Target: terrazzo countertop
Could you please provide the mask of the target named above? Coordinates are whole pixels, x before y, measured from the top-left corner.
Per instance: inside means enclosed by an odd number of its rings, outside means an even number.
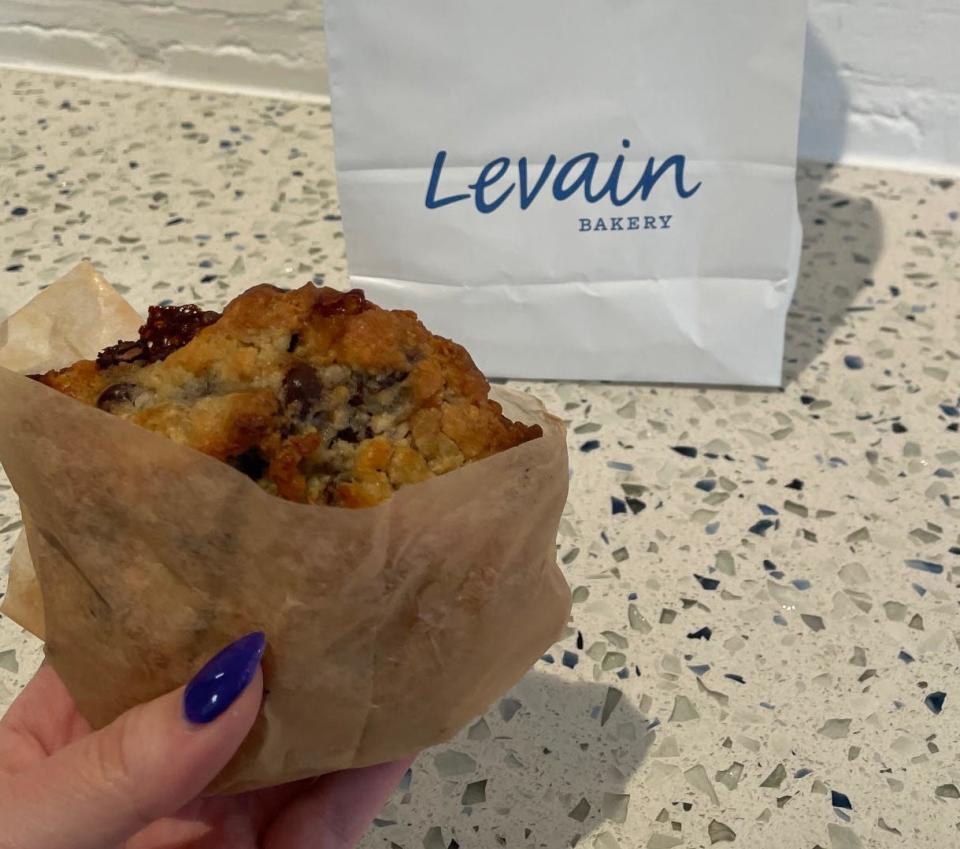
[[[784,849],[951,846],[960,843],[960,432],[960,190],[949,179],[812,165],[801,167],[800,194],[806,233],[802,278],[788,327],[786,389],[771,392],[588,384],[523,384],[569,421],[572,484],[558,551],[576,598],[569,630],[514,691],[447,746],[423,754],[371,831],[364,847],[637,847],[778,846]],[[0,307],[7,315],[83,257],[91,257],[138,309],[166,299],[218,306],[253,282],[347,281],[331,161],[330,116],[324,107],[4,71],[0,76]],[[39,663],[38,644],[7,620],[0,623],[0,701],[8,703]],[[1,486],[0,549],[9,551],[20,527],[15,496]]]

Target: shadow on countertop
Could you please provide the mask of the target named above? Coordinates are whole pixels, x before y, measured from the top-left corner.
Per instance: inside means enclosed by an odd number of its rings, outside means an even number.
[[[849,196],[830,188],[833,164],[801,162],[798,171],[798,197],[804,233],[803,250],[796,294],[788,316],[784,361],[784,385],[795,382],[840,331],[860,289],[874,285],[873,270],[883,246],[882,224],[879,214],[869,198]],[[800,131],[800,153],[831,162],[839,160],[844,153],[850,107],[849,95],[836,63],[814,29],[808,26],[807,49]]]
[[[500,703],[448,745],[435,748],[420,755],[410,789],[413,809],[405,812],[423,824],[424,813],[430,826],[422,831],[410,821],[407,825],[430,847],[486,845],[563,847],[586,844],[585,839],[626,815],[630,804],[627,787],[645,760],[657,737],[656,725],[641,714],[628,681],[607,684],[569,680],[561,674],[530,672]],[[455,771],[465,756],[476,765],[466,774]],[[404,820],[403,806],[392,806],[392,812]],[[444,785],[455,792],[444,792]]]

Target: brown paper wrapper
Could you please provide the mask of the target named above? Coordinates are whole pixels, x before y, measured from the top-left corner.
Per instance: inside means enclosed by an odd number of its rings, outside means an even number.
[[[263,629],[269,640],[264,665],[267,695],[254,729],[212,789],[237,792],[407,756],[450,737],[518,681],[561,631],[570,611],[570,591],[556,563],[555,535],[568,488],[564,427],[530,396],[508,393],[499,398],[510,416],[542,424],[544,437],[427,482],[403,489],[378,507],[356,511],[283,502],[226,465],[0,367],[0,459],[23,505],[26,543],[19,543],[3,612],[46,640],[47,656],[94,727],[101,727],[129,708],[181,685],[221,646],[252,630]],[[86,264],[36,298],[0,330],[0,363],[26,372],[62,365],[136,333],[132,309]]]

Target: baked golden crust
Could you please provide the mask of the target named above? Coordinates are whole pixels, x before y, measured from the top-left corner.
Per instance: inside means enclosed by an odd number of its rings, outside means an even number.
[[[288,500],[360,508],[382,503],[396,489],[444,473],[540,436],[542,430],[505,419],[499,405],[488,397],[489,385],[463,347],[428,332],[412,311],[386,311],[369,302],[358,289],[347,294],[309,284],[292,292],[265,285],[254,287],[230,302],[221,316],[192,307],[154,307],[137,340],[109,347],[94,361],[82,361],[35,378],[57,390],[231,464],[274,493]]]

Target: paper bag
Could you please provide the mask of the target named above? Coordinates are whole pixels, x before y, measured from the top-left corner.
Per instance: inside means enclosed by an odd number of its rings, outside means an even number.
[[[352,280],[381,304],[414,308],[437,332],[457,335],[488,374],[509,377],[775,385],[781,380],[785,319],[797,276],[801,234],[794,183],[805,25],[805,0],[591,0],[324,0],[339,189]]]
[[[448,738],[513,685],[556,638],[569,617],[570,592],[556,563],[556,531],[568,488],[564,426],[527,395],[505,394],[506,414],[542,424],[544,437],[437,478],[403,489],[374,509],[355,510],[290,503],[274,497],[226,465],[0,367],[0,459],[23,504],[29,557],[21,556],[4,610],[45,635],[47,656],[94,727],[101,727],[130,707],[183,684],[215,650],[249,631],[262,628],[269,638],[264,663],[266,697],[253,731],[212,789],[235,792],[398,758]],[[89,356],[103,340],[132,335],[122,300],[85,265],[12,317],[0,360],[46,368],[51,352],[67,349]],[[89,322],[70,321],[66,311],[84,310]]]

